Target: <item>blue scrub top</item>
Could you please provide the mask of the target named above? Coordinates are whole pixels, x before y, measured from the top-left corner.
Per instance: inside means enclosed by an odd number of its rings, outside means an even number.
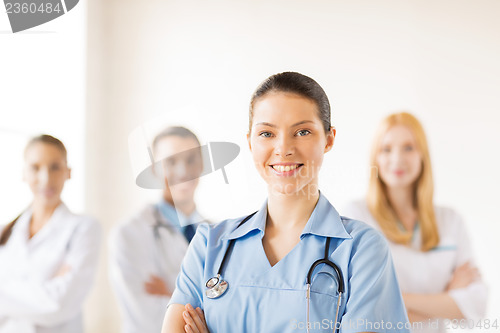
[[[319,199],[300,237],[300,242],[279,262],[271,267],[263,248],[262,241],[265,231],[267,212],[267,200],[256,214],[241,226],[237,227],[244,217],[226,220],[216,225],[201,224],[188,249],[169,304],[190,304],[204,310],[208,327],[211,333],[232,332],[306,332],[306,277],[312,262],[324,257],[326,236],[331,238],[329,259],[341,269],[345,283],[345,293],[342,297],[340,312],[341,316],[341,332],[408,332],[408,319],[395,273],[387,242],[380,233],[361,222],[340,216],[327,199],[320,193]],[[334,271],[328,266],[322,264],[316,268],[312,281],[309,325],[312,332],[332,332],[335,325],[334,318],[338,297],[337,279]],[[206,281],[216,275],[231,238],[236,240],[233,248],[221,277],[230,284],[225,294],[215,300],[205,297]]]

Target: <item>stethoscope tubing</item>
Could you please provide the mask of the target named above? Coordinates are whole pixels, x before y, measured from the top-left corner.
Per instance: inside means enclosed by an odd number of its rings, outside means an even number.
[[[234,248],[235,239],[231,239],[225,253],[222,261],[219,267],[217,275],[222,277],[222,273],[225,266],[229,257],[228,254],[228,253],[232,252],[233,246]],[[236,228],[237,229],[254,215],[258,212],[256,210],[255,212],[249,215],[243,220],[240,222]]]
[[[309,269],[306,279],[306,283],[307,289],[306,293],[307,303],[306,313],[307,325],[307,332],[309,332],[310,296],[311,292],[310,289],[312,276],[316,267],[321,264],[327,265],[335,271],[338,278],[338,295],[335,317],[335,326],[332,332],[339,332],[338,318],[342,296],[344,292],[344,281],[342,273],[339,267],[329,259],[329,249],[331,237],[326,238],[324,257],[315,261]],[[216,276],[211,278],[206,282],[206,286],[208,289],[206,292],[207,297],[212,298],[217,298],[223,295],[227,289],[228,283],[222,279],[222,274],[233,248],[235,243],[235,239],[231,239],[225,252]],[[248,216],[240,222],[236,228],[238,228],[258,212],[256,211]],[[224,288],[217,290],[221,284],[225,284]]]

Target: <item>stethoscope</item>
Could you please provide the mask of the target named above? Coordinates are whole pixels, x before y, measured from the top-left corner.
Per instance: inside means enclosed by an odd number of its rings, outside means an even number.
[[[175,227],[168,222],[163,217],[160,211],[158,206],[153,207],[153,217],[155,221],[153,228],[153,232],[155,241],[155,245],[158,256],[155,257],[156,264],[160,272],[164,272],[167,268],[165,267],[166,263],[170,262],[164,250],[164,243],[162,238],[160,234],[160,229],[163,228],[172,233],[175,232]]]
[[[153,226],[153,232],[156,240],[161,240],[159,229],[163,228],[170,231],[171,231],[175,230],[175,226],[162,222],[166,220],[161,216],[161,215],[159,207],[155,206],[153,209],[153,212],[155,223]]]
[[[306,285],[307,289],[306,292],[307,306],[306,310],[307,328],[308,333],[310,328],[309,322],[310,312],[310,299],[312,276],[315,269],[319,264],[324,264],[332,268],[336,273],[339,282],[338,285],[338,297],[335,315],[335,321],[334,332],[338,332],[340,327],[338,324],[338,318],[341,302],[342,295],[344,292],[344,282],[342,272],[338,266],[328,259],[329,255],[330,237],[327,237],[325,247],[324,258],[316,260],[311,266],[306,277]],[[220,297],[226,292],[229,285],[228,282],[222,279],[222,273],[229,257],[228,255],[234,246],[235,239],[231,239],[224,255],[216,276],[209,279],[206,283],[207,291],[206,289],[205,294],[208,298],[213,299]],[[258,212],[254,212],[239,223],[236,229],[238,228]]]

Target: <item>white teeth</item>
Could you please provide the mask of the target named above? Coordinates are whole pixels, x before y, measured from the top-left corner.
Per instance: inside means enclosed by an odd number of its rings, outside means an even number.
[[[279,172],[287,172],[293,170],[295,170],[300,165],[289,165],[285,166],[281,165],[274,165],[273,168]]]

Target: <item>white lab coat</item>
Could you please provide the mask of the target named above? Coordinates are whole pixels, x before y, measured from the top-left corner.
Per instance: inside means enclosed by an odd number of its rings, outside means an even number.
[[[32,212],[30,208],[20,216],[13,229],[9,240],[4,246],[0,246],[0,333],[76,333],[83,332],[82,321],[82,304],[91,287],[97,266],[101,231],[99,223],[92,218],[72,214],[62,202],[56,209],[47,224],[29,240],[29,228]],[[70,267],[70,271],[61,276],[53,277],[63,264]]]
[[[127,221],[116,226],[111,232],[109,243],[110,265],[110,281],[117,297],[122,317],[122,333],[156,333],[160,332],[168,303],[171,298],[164,296],[146,294],[144,283],[154,274],[162,278],[172,292],[175,288],[175,281],[180,269],[182,261],[188,246],[187,240],[160,212],[156,211],[155,205],[149,205]],[[154,226],[158,217],[161,223],[171,226],[171,228],[159,228],[160,240],[154,236]]]
[[[438,246],[433,250],[425,252],[420,251],[421,241],[420,232],[416,232],[410,246],[406,246],[389,242],[400,287],[403,293],[418,293],[422,294],[443,292],[451,279],[455,268],[467,262],[474,264],[473,252],[464,222],[460,215],[450,208],[435,206],[435,213],[440,239]],[[484,317],[486,311],[487,289],[483,281],[477,281],[465,288],[452,290],[448,293],[454,300],[466,319],[477,320]],[[380,227],[369,211],[367,204],[363,199],[347,205],[342,211],[343,215],[363,221],[381,232]],[[411,332],[446,332],[444,322],[423,322],[424,329],[415,329]],[[452,328],[451,324],[447,327]]]

